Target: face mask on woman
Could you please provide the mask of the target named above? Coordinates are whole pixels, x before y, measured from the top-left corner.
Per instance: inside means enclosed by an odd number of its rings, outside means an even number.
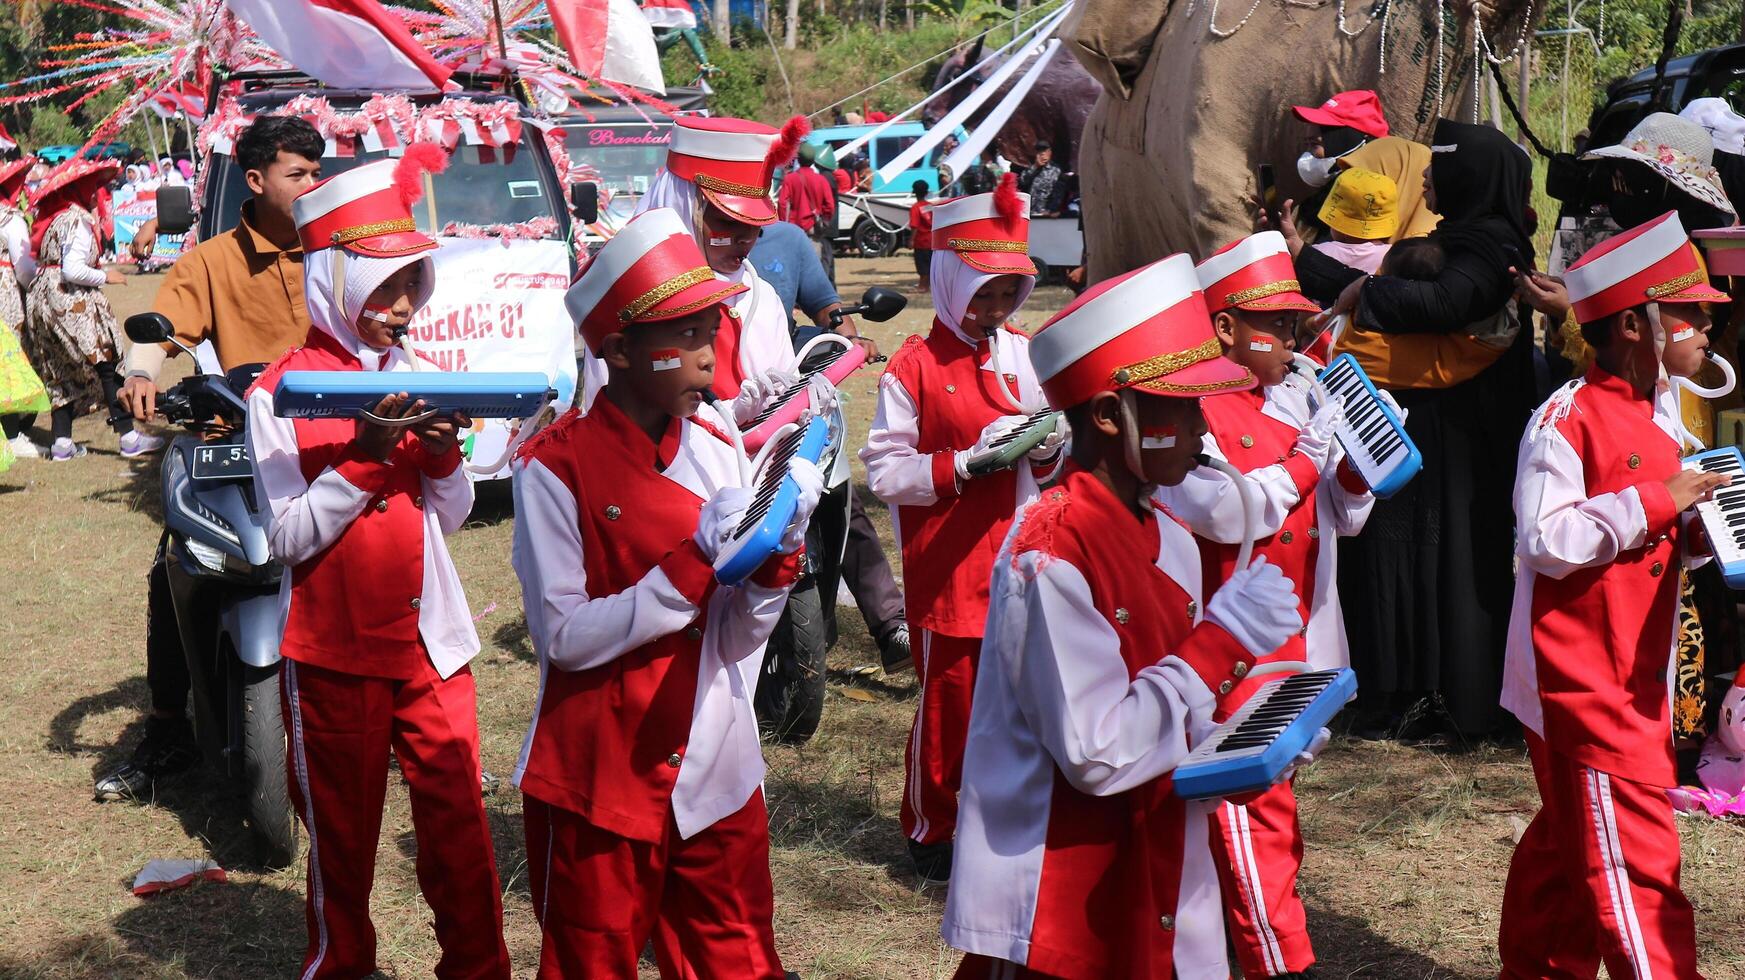
[[[1297,159],[1297,171],[1300,178],[1312,188],[1319,188],[1329,184],[1338,160],[1333,157],[1315,157],[1312,153],[1305,151]]]

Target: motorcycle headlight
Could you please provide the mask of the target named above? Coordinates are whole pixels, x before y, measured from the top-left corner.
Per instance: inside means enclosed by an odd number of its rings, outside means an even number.
[[[183,542],[188,552],[203,566],[211,572],[223,572],[227,555],[218,549],[191,538],[185,538]]]

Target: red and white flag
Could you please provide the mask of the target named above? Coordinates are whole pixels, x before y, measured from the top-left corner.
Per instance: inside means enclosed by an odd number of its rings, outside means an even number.
[[[226,0],[233,12],[250,26],[260,38],[301,71],[332,87],[366,89],[452,90],[459,87],[450,82],[451,70],[438,63],[414,38],[402,19],[384,9],[377,0]]]
[[[585,76],[630,85],[661,93],[665,92],[663,76],[650,22],[633,0],[547,0],[547,7],[556,33],[579,73]]]
[[[205,117],[205,93],[198,84],[191,82],[182,82],[166,88],[151,98],[146,106],[162,119],[173,119],[185,114],[196,121]]]
[[[9,133],[5,128],[3,124],[0,124],[0,152],[10,151],[18,147],[18,143]]]
[[[653,27],[663,28],[694,29],[699,25],[690,0],[644,0],[640,10]]]

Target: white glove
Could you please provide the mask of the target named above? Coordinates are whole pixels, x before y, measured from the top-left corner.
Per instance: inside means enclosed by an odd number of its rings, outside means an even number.
[[[1207,603],[1205,618],[1229,632],[1255,657],[1264,657],[1274,652],[1303,627],[1294,585],[1277,567],[1260,558],[1249,567],[1235,572]]]
[[[1302,431],[1295,445],[1295,450],[1311,459],[1319,470],[1324,469],[1336,446],[1334,432],[1343,420],[1343,405],[1338,399],[1329,398],[1318,408]]]
[[[713,564],[743,518],[756,492],[752,488],[730,487],[719,491],[704,504],[700,511],[698,527],[693,537],[706,559]]]
[[[993,444],[1027,419],[1025,415],[1005,415],[997,418],[987,424],[981,432],[975,445],[970,449],[957,452],[954,458],[954,466],[958,479],[962,481],[971,478],[967,468],[969,460],[988,451]]]
[[[787,387],[799,381],[799,374],[781,369],[770,369],[745,379],[732,405],[733,416],[736,423],[742,426],[748,423],[754,418]]]
[[[1308,746],[1292,760],[1291,764],[1285,768],[1273,782],[1273,785],[1289,782],[1294,776],[1297,770],[1312,764],[1331,739],[1331,731],[1323,726],[1312,739]]]
[[[788,474],[797,485],[798,493],[795,514],[782,539],[779,550],[783,554],[791,554],[803,547],[808,524],[821,499],[824,488],[824,476],[815,464],[801,457],[795,457],[790,461]]]
[[[807,383],[808,404],[810,413],[815,416],[828,417],[836,411],[841,403],[838,389],[820,372],[812,376]]]
[[[1377,388],[1376,392],[1379,399],[1395,416],[1403,426],[1409,414],[1394,398],[1386,389]]]
[[[1056,416],[1053,427],[1043,441],[1029,451],[1027,455],[1029,460],[1036,463],[1046,463],[1054,458],[1066,440],[1067,428],[1063,416]]]

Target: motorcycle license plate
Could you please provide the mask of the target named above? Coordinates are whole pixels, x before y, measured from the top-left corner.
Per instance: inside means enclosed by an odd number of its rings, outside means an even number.
[[[196,480],[225,480],[246,479],[251,476],[250,460],[245,445],[230,445],[195,446],[190,476]]]

